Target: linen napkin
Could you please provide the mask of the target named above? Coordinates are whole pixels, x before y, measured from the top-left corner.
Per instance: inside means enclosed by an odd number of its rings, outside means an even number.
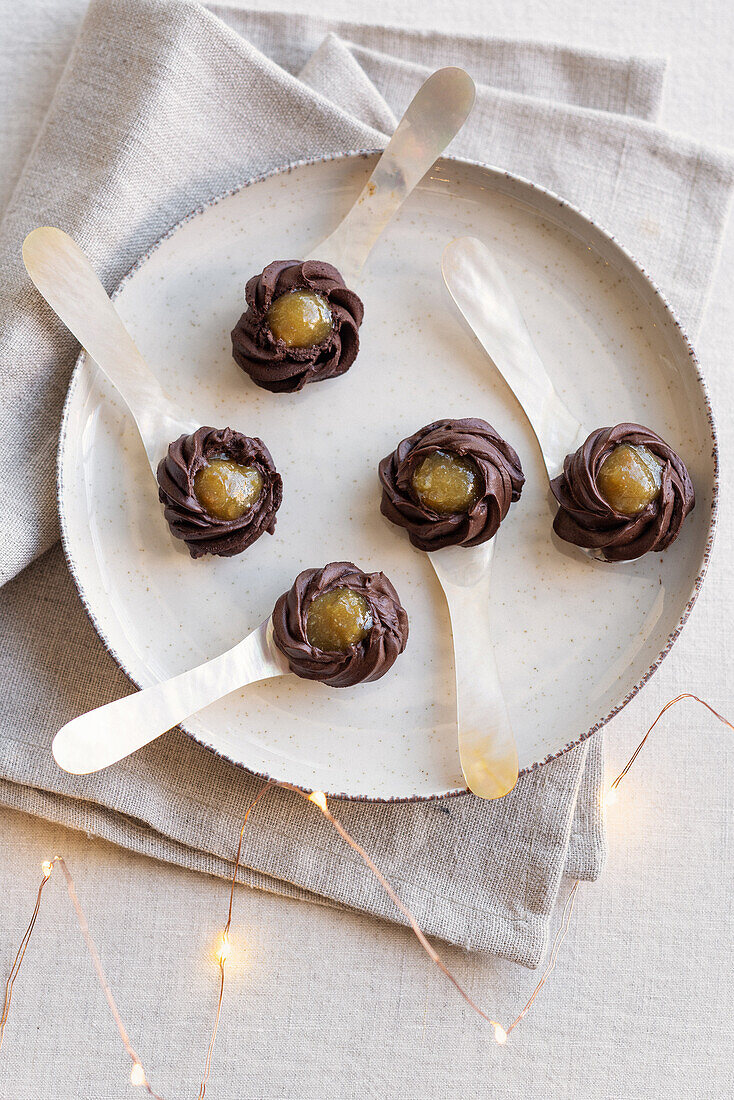
[[[74,778],[58,771],[48,749],[53,734],[69,717],[130,691],[130,685],[101,645],[84,613],[58,547],[52,474],[60,409],[77,348],[31,287],[20,261],[21,240],[36,224],[60,224],[85,248],[109,290],[164,230],[209,196],[292,159],[381,145],[426,74],[441,64],[464,64],[479,83],[477,108],[449,151],[510,169],[551,187],[584,208],[628,246],[663,287],[690,331],[698,325],[728,208],[733,173],[730,158],[655,127],[665,65],[657,59],[614,58],[557,47],[345,24],[313,17],[206,8],[189,0],[94,0],[0,229],[0,373],[5,464],[0,477],[0,576],[12,581],[0,594],[0,666],[5,687],[0,745],[0,801],[170,862],[221,876],[230,875],[241,816],[261,782],[176,731],[100,775]],[[393,882],[427,931],[458,944],[536,966],[547,944],[549,921],[563,874],[596,878],[605,851],[599,796],[602,775],[601,736],[522,778],[510,796],[493,805],[468,797],[409,804],[335,803],[335,811]],[[399,919],[373,879],[312,809],[279,790],[263,801],[248,827],[242,883]]]

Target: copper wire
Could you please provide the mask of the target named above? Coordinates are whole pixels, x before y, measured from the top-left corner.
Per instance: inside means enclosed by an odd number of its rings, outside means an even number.
[[[228,935],[232,920],[234,893],[238,871],[240,866],[245,829],[251,812],[268,790],[277,785],[274,781],[269,781],[258,793],[249,806],[245,814],[240,831],[235,863],[230,885],[229,903],[227,920],[223,932],[223,938]],[[218,960],[220,971],[219,990],[214,1024],[207,1051],[204,1071],[200,1085],[199,1100],[204,1100],[207,1085],[211,1071],[212,1057],[220,1020],[225,986],[225,959],[220,956]]]
[[[7,1021],[9,1015],[14,984],[24,958],[27,947],[34,929],[40,908],[42,893],[51,874],[44,873],[37,893],[36,900],[32,916],[23,936],[12,965],[6,984],[2,1014],[0,1016],[0,1049],[2,1049]]]
[[[539,981],[522,1010],[507,1029],[508,1036],[530,1009],[555,967],[559,950],[568,932],[580,880],[576,879],[567,895],[560,924],[556,934],[547,965]]]

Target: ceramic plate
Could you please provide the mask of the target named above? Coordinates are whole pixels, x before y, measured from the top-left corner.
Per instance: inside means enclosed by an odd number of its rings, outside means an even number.
[[[118,310],[163,386],[204,425],[229,426],[265,440],[284,479],[285,492],[276,530],[238,558],[193,560],[169,535],[143,450],[127,410],[90,360],[80,357],[70,388],[61,433],[59,491],[64,541],[72,572],[98,632],[126,673],[141,687],[176,674],[225,650],[261,622],[300,569],[343,558],[388,573],[410,615],[411,635],[406,652],[381,682],[339,691],[288,676],[236,692],[186,722],[189,735],[254,772],[352,798],[410,799],[464,792],[456,745],[452,649],[447,609],[429,563],[380,513],[377,463],[403,437],[437,418],[476,416],[491,422],[519,453],[528,482],[499,532],[491,608],[498,665],[517,739],[521,770],[540,765],[596,730],[627,702],[671,648],[701,583],[713,529],[716,451],[707,397],[691,348],[660,295],[632,259],[578,211],[527,182],[478,165],[447,159],[438,162],[376,246],[358,287],[366,308],[360,357],[347,375],[291,395],[272,395],[254,386],[232,360],[229,333],[243,308],[243,283],[272,259],[303,256],[335,226],[362,186],[376,157],[362,154],[291,166],[209,203],[165,236],[127,275],[115,296]],[[440,260],[445,243],[468,233],[488,243],[508,275],[543,359],[562,397],[581,422],[594,427],[629,420],[651,425],[683,455],[696,487],[697,507],[670,551],[616,567],[595,563],[551,537],[552,508],[538,448],[521,410],[457,314],[441,281]]]

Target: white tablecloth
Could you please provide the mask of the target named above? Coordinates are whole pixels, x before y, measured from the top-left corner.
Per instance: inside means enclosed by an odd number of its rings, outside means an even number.
[[[609,1100],[720,1098],[731,1092],[732,852],[734,738],[692,703],[684,703],[662,721],[609,816],[609,861],[601,882],[580,889],[576,912],[555,973],[528,1018],[501,1050],[424,955],[409,933],[370,920],[243,890],[237,892],[233,939],[247,950],[233,965],[209,1095],[250,1100],[459,1097]],[[157,1091],[168,1097],[196,1095],[214,1005],[216,969],[209,954],[228,902],[226,885],[144,859],[27,817],[2,811],[0,967],[9,962],[28,918],[42,860],[60,851],[72,868],[122,1014]],[[435,0],[374,0],[367,11],[357,0],[323,0],[323,11],[344,17],[560,41],[671,57],[663,123],[699,137],[725,144],[734,132],[734,18],[725,0],[699,5],[651,0],[566,0],[562,6],[524,0],[512,4],[455,0],[449,8]],[[13,1011],[0,1061],[0,1096],[20,1100],[124,1097],[129,1067],[94,977],[61,883],[53,881],[15,993]],[[708,580],[681,640],[647,689],[607,728],[609,771],[614,775],[664,701],[682,690],[695,691],[726,712],[733,712],[726,644],[734,603],[729,547],[733,534],[727,471],[734,460],[730,334],[734,315],[730,286],[734,264],[734,230],[730,230],[698,349],[717,413],[725,475],[721,525]],[[0,0],[0,101],[9,104],[0,117],[0,206],[5,201],[44,112],[83,11],[85,0]],[[524,969],[446,949],[447,960],[482,1005],[507,1023],[537,980]],[[295,7],[295,0],[269,0],[267,7]],[[116,935],[121,926],[138,928],[136,937]]]

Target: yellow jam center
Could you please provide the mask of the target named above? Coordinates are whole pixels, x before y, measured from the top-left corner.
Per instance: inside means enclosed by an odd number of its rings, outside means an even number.
[[[661,489],[662,464],[646,447],[620,443],[604,461],[597,476],[597,485],[600,493],[611,508],[623,515],[634,516],[643,511],[647,505],[659,497]]]
[[[273,301],[266,315],[267,324],[276,340],[283,340],[288,347],[303,348],[320,344],[329,336],[333,324],[331,311],[327,300],[320,294],[306,290],[296,290],[282,295]]]
[[[306,634],[310,645],[319,650],[333,652],[345,652],[365,639],[373,624],[370,606],[363,596],[348,587],[339,587],[317,596],[312,602],[307,612],[306,625]]]
[[[209,464],[198,471],[194,478],[194,492],[198,501],[209,514],[220,520],[234,520],[239,518],[249,510],[259,497],[263,487],[263,477],[257,468],[238,464],[231,460],[214,458],[210,460]]]
[[[438,450],[426,456],[414,472],[412,479],[412,485],[421,504],[441,515],[468,511],[477,500],[479,493],[479,475],[475,463],[470,459]]]

